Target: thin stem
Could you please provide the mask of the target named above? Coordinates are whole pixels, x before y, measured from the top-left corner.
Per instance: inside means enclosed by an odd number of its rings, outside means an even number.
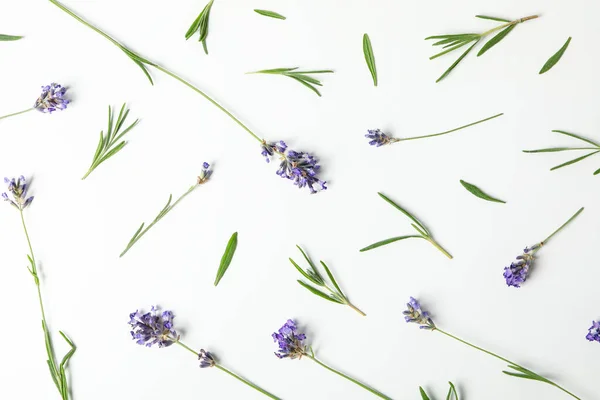
[[[440,245],[431,237],[422,237],[425,239],[429,242],[446,256],[450,259],[453,259],[453,256]]]
[[[198,358],[199,353],[194,350],[183,343],[175,338],[170,338],[172,339],[176,342],[175,343],[192,353],[196,355]]]
[[[518,367],[522,369],[527,370],[527,369],[520,365],[494,353],[472,344],[438,328],[435,328],[434,331],[437,331],[449,337],[469,346],[485,353],[503,361],[510,365]],[[576,399],[581,400],[579,397],[555,383],[543,377],[544,381],[568,394]],[[536,374],[537,375],[541,377],[540,375]]]
[[[334,369],[323,363],[316,358],[308,354],[304,354],[304,357],[308,358],[312,360],[326,369],[350,381],[367,390],[377,396],[384,399],[391,400],[391,398],[383,394],[375,389],[368,386],[342,373]]]
[[[362,316],[366,316],[366,314],[361,310],[352,304],[353,303],[347,302],[346,304],[351,308],[361,315]]]
[[[24,218],[23,211],[22,209],[19,210],[22,224],[28,245],[31,257],[32,263],[32,273],[37,289],[38,298],[43,322],[47,327],[46,317],[41,291],[39,279],[37,273],[37,269],[36,262],[31,242],[26,225]]]
[[[433,134],[420,136],[405,138],[400,138],[393,140],[393,143],[398,142],[426,138],[444,135],[450,133],[469,127],[488,121],[503,115],[503,113],[495,115],[475,122],[444,132]]]
[[[503,24],[484,32],[480,35],[480,37],[484,37],[494,32],[509,26],[514,25],[525,22],[529,20],[535,19],[539,17],[538,15],[533,15],[531,16],[530,16],[515,20],[508,23]]]
[[[581,207],[574,215],[556,230],[542,242],[543,244],[547,243],[549,239],[553,237],[555,235],[565,227],[577,217],[584,209],[584,207]]]
[[[31,111],[35,109],[35,107],[33,107],[25,110],[14,113],[13,113],[0,117],[0,120],[3,119],[13,116],[14,116],[25,113]]]

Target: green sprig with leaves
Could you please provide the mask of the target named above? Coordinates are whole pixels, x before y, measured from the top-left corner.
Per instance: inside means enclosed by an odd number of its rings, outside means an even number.
[[[327,275],[331,283],[326,282],[319,270],[307,254],[303,251],[301,247],[297,245],[297,247],[310,267],[309,269],[303,270],[292,258],[288,258],[292,264],[304,278],[306,278],[312,285],[302,280],[297,280],[298,283],[312,293],[320,297],[335,303],[346,305],[353,309],[361,315],[366,317],[366,314],[351,303],[348,298],[343,292],[334,277],[327,265],[322,260],[320,263]]]
[[[186,40],[190,39],[195,33],[199,33],[199,42],[202,43],[205,54],[208,54],[207,46],[206,41],[208,34],[208,30],[210,13],[214,0],[210,0],[209,2],[194,21],[188,30],[185,36]]]
[[[499,32],[485,43],[478,53],[478,57],[484,54],[501,41],[519,24],[539,17],[535,15],[530,16],[511,21],[506,19],[481,15],[476,15],[477,18],[494,21],[503,23],[482,33],[472,33],[450,34],[430,36],[424,40],[435,40],[434,46],[441,47],[442,51],[430,57],[430,60],[440,57],[469,45],[469,46],[442,75],[438,78],[436,83],[446,78],[471,51],[478,43],[494,33]]]
[[[129,113],[129,109],[126,109],[126,104],[123,104],[116,121],[114,121],[114,114],[110,105],[108,108],[108,126],[106,136],[102,130],[100,133],[100,138],[91,165],[86,173],[82,178],[82,180],[86,178],[96,168],[105,161],[116,154],[125,147],[127,141],[123,140],[119,142],[124,136],[128,132],[138,124],[139,120],[138,118],[128,127],[121,131],[122,128]]]
[[[321,87],[322,83],[317,79],[309,75],[314,74],[334,73],[334,70],[316,70],[302,71],[298,70],[298,67],[294,67],[292,68],[279,68],[262,70],[251,72],[246,73],[249,74],[265,74],[286,76],[295,80],[311,90],[321,97],[321,94],[317,88],[317,86]]]
[[[399,236],[383,240],[370,245],[361,249],[360,252],[364,252],[370,250],[392,243],[402,240],[414,238],[423,239],[430,243],[446,256],[451,259],[453,258],[451,254],[435,241],[430,231],[425,226],[425,225],[414,216],[382,193],[377,193],[380,197],[402,213],[410,219],[412,220],[411,226],[417,231],[418,235],[409,235]]]
[[[549,170],[553,171],[576,163],[577,163],[600,152],[600,144],[590,139],[585,138],[578,135],[560,130],[553,130],[553,132],[572,137],[587,144],[580,147],[555,147],[530,150],[523,150],[524,153],[549,153],[569,151],[584,151],[588,153],[553,167]],[[600,174],[600,167],[592,174],[596,175]]]
[[[449,384],[449,390],[446,396],[446,400],[460,400],[455,386],[452,382],[448,382]],[[425,390],[421,387],[419,387],[419,389],[421,396],[422,400],[431,400],[431,398],[426,394]]]

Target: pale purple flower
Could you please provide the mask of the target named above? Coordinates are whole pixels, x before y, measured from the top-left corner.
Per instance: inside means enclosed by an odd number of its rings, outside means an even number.
[[[208,168],[210,168],[210,164],[206,162],[203,162],[202,167],[200,174],[197,179],[197,184],[200,185],[206,182],[210,177],[212,173],[212,170]]]
[[[20,176],[20,177],[16,179],[14,178],[10,179],[5,177],[4,180],[5,184],[7,184],[7,188],[8,192],[12,195],[12,200],[6,192],[2,193],[2,198],[16,208],[22,210],[29,206],[33,200],[34,196],[27,197],[27,193],[28,187],[26,180],[24,176]]]
[[[67,88],[55,83],[51,83],[50,85],[42,86],[42,92],[40,96],[36,101],[34,107],[38,110],[45,113],[51,113],[57,110],[64,110],[70,102],[65,96]]]
[[[290,319],[279,329],[279,331],[272,334],[274,341],[278,343],[279,349],[275,354],[279,359],[288,358],[294,359],[301,358],[306,353],[307,347],[303,342],[306,338],[306,335],[302,333],[298,333],[296,323]]]
[[[388,136],[379,129],[372,130],[368,130],[368,133],[364,136],[370,140],[369,145],[378,147],[389,144],[395,141],[394,139]]]
[[[407,323],[415,323],[419,324],[421,329],[434,330],[436,326],[430,316],[429,312],[423,311],[419,302],[415,298],[411,297],[407,305],[407,310],[403,311],[404,316]]]
[[[200,368],[214,367],[216,363],[216,362],[213,356],[210,352],[206,351],[203,349],[201,349],[199,355],[198,359],[200,360]]]
[[[600,322],[596,321],[592,321],[592,325],[589,329],[589,331],[587,335],[586,334],[586,339],[590,341],[595,341],[600,342]]]
[[[157,343],[158,348],[167,347],[179,340],[179,337],[174,328],[173,321],[174,317],[172,311],[164,311],[161,313],[158,307],[152,306],[151,311],[142,315],[139,310],[130,314],[130,319],[129,323],[132,329],[131,334],[133,339],[138,344],[150,347]]]
[[[519,288],[526,280],[535,259],[535,252],[542,246],[542,242],[533,246],[525,248],[522,255],[516,257],[516,261],[512,263],[509,267],[505,267],[503,275],[508,286]]]

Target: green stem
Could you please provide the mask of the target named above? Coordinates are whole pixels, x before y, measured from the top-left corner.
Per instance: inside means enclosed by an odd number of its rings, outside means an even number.
[[[375,389],[368,386],[342,373],[334,369],[323,363],[316,358],[308,354],[304,354],[303,356],[312,360],[321,366],[330,371],[346,379],[367,390],[377,396],[384,399],[391,400],[391,398],[383,394]]]
[[[516,366],[522,369],[527,370],[527,369],[518,364],[496,354],[492,352],[479,347],[457,337],[438,328],[434,328],[434,331],[437,331],[447,336],[471,347],[494,357],[505,362],[510,365]],[[565,389],[557,384],[551,381],[544,378],[546,382],[555,387],[561,390],[576,399],[581,400],[581,399],[569,391]]]
[[[422,237],[429,242],[446,256],[450,259],[453,259],[453,256],[440,245],[431,237],[427,236],[428,237]]]
[[[530,16],[515,20],[508,23],[503,24],[484,32],[479,36],[482,38],[494,32],[509,26],[514,25],[525,22],[529,20],[535,19],[539,17],[540,16],[535,15],[531,15],[533,16]]]
[[[555,235],[565,227],[577,217],[584,209],[584,207],[581,207],[574,215],[556,230],[542,242],[542,244],[546,244],[550,238],[551,238]]]
[[[502,113],[496,115],[465,125],[451,130],[439,133],[414,137],[394,139],[392,143],[399,142],[426,138],[439,136],[454,132],[459,130],[473,126],[493,119],[499,117],[503,115]]]
[[[34,279],[37,289],[39,303],[43,322],[47,326],[45,310],[44,308],[39,279],[37,273],[37,267],[35,258],[30,238],[26,225],[24,218],[23,211],[21,208],[19,211],[22,224],[28,245],[32,261],[32,270],[31,272],[34,277]]]
[[[351,308],[361,315],[362,316],[366,316],[366,314],[361,310],[352,304],[353,303],[347,302],[346,304]]]
[[[33,107],[25,110],[10,114],[0,117],[0,120],[3,119],[13,116],[14,116],[25,113],[31,111],[35,109],[35,107]]]
[[[226,368],[218,364],[215,364],[214,367],[226,373],[242,382],[263,394],[271,398],[276,400],[280,400],[280,398],[272,394],[252,383],[232,372]],[[176,343],[185,349],[197,356],[200,354],[188,346],[176,339],[172,338]]]

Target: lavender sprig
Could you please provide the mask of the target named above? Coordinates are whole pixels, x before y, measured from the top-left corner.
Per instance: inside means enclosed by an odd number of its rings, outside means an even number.
[[[213,367],[222,371],[235,378],[270,398],[280,400],[280,398],[270,393],[238,375],[229,370],[218,363],[213,354],[202,349],[198,352],[194,350],[180,341],[180,336],[175,329],[174,322],[174,314],[168,310],[161,312],[158,307],[152,306],[150,312],[143,313],[138,310],[130,314],[129,324],[131,328],[132,339],[136,341],[136,343],[147,347],[151,347],[155,345],[159,348],[164,348],[176,344],[197,356],[200,363],[200,368],[209,368]]]
[[[358,381],[339,371],[325,364],[316,358],[313,350],[311,346],[305,344],[306,336],[304,333],[299,333],[295,322],[290,319],[276,332],[271,335],[274,341],[278,343],[278,351],[274,353],[279,359],[289,358],[292,359],[300,359],[303,357],[310,359],[326,369],[346,379],[367,390],[376,396],[384,399],[391,400],[391,398],[371,387]]]
[[[535,254],[555,235],[565,227],[579,215],[585,209],[582,207],[568,220],[543,241],[535,244],[532,246],[524,248],[523,254],[516,257],[517,261],[512,262],[510,266],[504,268],[504,272],[503,275],[506,281],[507,286],[519,288],[527,279],[531,268],[535,259]]]
[[[509,368],[515,371],[501,371],[505,374],[510,376],[542,382],[553,386],[568,394],[576,399],[581,400],[579,397],[550,380],[524,367],[483,348],[474,345],[451,334],[442,330],[436,326],[427,311],[423,311],[421,305],[415,298],[411,297],[407,306],[407,310],[403,312],[406,323],[415,323],[419,324],[421,329],[436,331],[473,348],[483,352],[507,363]]]
[[[175,79],[199,94],[224,113],[249,134],[263,146],[263,152],[266,145],[266,141],[262,139],[236,117],[229,111],[206,93],[171,71],[139,55],[122,44],[98,28],[87,22],[57,0],[48,0],[53,4],[78,21],[96,32],[116,46],[128,56],[134,63],[140,67],[152,85],[154,83],[149,72],[149,67],[152,67],[162,72]],[[318,166],[313,156],[306,153],[290,151],[286,154],[279,154],[286,163],[286,174],[280,174],[280,175],[293,181],[300,187],[310,187],[312,193],[317,192],[312,189],[312,184],[319,183],[324,189],[324,182],[315,177]]]
[[[47,364],[49,368],[51,376],[60,395],[63,400],[69,400],[70,391],[67,379],[67,374],[66,369],[69,361],[77,349],[72,341],[60,330],[59,333],[69,346],[70,349],[58,364],[48,327],[42,295],[41,293],[40,278],[38,273],[37,264],[28,231],[26,225],[23,212],[33,201],[33,196],[27,196],[28,186],[25,177],[21,176],[19,178],[3,179],[8,186],[8,193],[2,193],[2,198],[19,211],[21,221],[30,253],[26,256],[30,264],[27,268],[33,279],[36,286],[42,319],[42,325],[47,355]]]
[[[152,222],[147,225],[144,230],[145,223],[142,223],[129,242],[126,247],[122,252],[119,257],[123,257],[137,241],[143,237],[147,232],[151,228],[158,222],[182,200],[196,189],[207,182],[212,174],[212,170],[210,169],[210,165],[206,162],[204,162],[201,172],[197,179],[196,184],[192,186],[173,203],[171,203],[172,199],[172,194],[170,194],[167,204],[163,208],[158,214]]]
[[[321,98],[321,94],[317,88],[317,86],[322,86],[322,83],[317,79],[308,74],[313,74],[334,73],[334,70],[320,70],[298,71],[298,67],[294,67],[292,68],[279,68],[262,70],[251,72],[246,73],[249,74],[265,74],[286,76],[293,79],[298,82],[315,92]]]
[[[456,128],[446,131],[438,133],[420,136],[411,137],[405,138],[394,138],[384,133],[378,129],[368,130],[368,132],[365,136],[369,141],[369,145],[379,147],[405,141],[415,140],[433,137],[440,136],[444,135],[470,127],[496,118],[505,114],[501,113],[496,115]]]
[[[347,305],[361,315],[366,317],[366,314],[351,303],[346,295],[342,291],[327,265],[322,260],[320,262],[333,286],[332,288],[325,280],[315,265],[305,252],[297,245],[296,247],[298,248],[309,265],[311,269],[303,270],[291,257],[289,259],[293,266],[310,282],[314,285],[330,293],[328,294],[301,280],[297,280],[298,283],[312,293],[329,301],[339,304]]]
[[[42,92],[36,101],[33,107],[17,112],[5,115],[0,117],[0,120],[13,116],[19,115],[33,110],[37,110],[44,113],[51,113],[57,110],[64,110],[70,102],[65,96],[66,94],[67,88],[55,83],[51,83],[50,85],[42,86]]]
[[[435,241],[430,232],[419,220],[406,210],[381,193],[378,193],[379,196],[391,205],[397,209],[413,221],[411,225],[418,233],[418,235],[407,235],[395,237],[383,240],[370,245],[361,249],[360,252],[371,250],[394,242],[406,239],[415,238],[423,239],[429,242],[446,256],[451,259],[453,258],[451,254],[447,252],[444,248]]]
[[[589,341],[593,341],[600,342],[600,322],[598,321],[592,321],[592,326],[588,329],[588,333],[585,338]]]

